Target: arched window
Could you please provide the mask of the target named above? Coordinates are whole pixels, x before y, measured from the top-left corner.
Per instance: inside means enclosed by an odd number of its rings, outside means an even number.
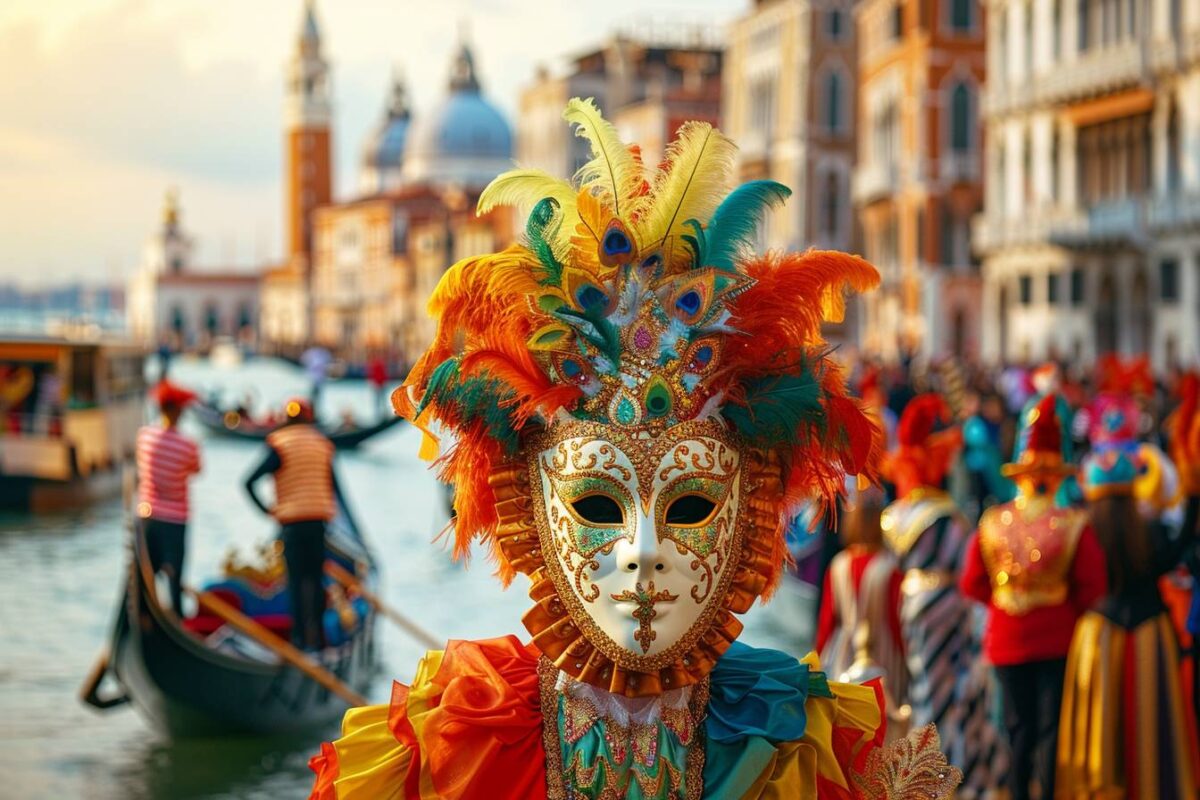
[[[950,18],[951,28],[956,32],[967,32],[971,30],[973,23],[973,0],[953,0],[950,4]]]
[[[965,153],[972,150],[972,112],[973,100],[971,87],[966,82],[960,82],[954,86],[951,92],[951,127],[950,136],[951,150],[956,153]]]
[[[843,79],[840,71],[833,69],[828,72],[825,81],[825,95],[824,99],[825,115],[825,124],[828,131],[837,133],[843,131],[845,114],[843,96],[844,90]]]

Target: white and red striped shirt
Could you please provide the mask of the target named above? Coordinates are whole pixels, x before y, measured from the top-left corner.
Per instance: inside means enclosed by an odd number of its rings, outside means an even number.
[[[186,523],[189,515],[188,478],[201,470],[199,447],[193,441],[172,428],[166,428],[155,425],[147,425],[138,430],[136,456],[139,479],[139,493],[138,514],[142,517],[177,523]]]

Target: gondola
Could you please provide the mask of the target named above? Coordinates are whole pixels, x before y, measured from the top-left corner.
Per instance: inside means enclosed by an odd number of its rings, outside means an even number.
[[[216,434],[252,441],[263,441],[277,426],[260,424],[233,411],[224,412],[202,402],[197,402],[189,405],[189,411],[200,423],[204,428]],[[324,430],[327,436],[337,449],[353,449],[358,447],[361,443],[403,421],[402,417],[390,416],[372,425],[352,430]]]
[[[288,734],[325,728],[340,720],[349,704],[294,666],[269,658],[269,654],[215,649],[211,644],[160,607],[148,578],[144,557],[140,556],[139,536],[135,536],[130,571],[111,637],[109,656],[85,683],[83,701],[102,709],[130,702],[157,727],[175,737],[213,736],[237,733],[264,735]],[[344,642],[312,655],[313,661],[352,691],[363,692],[377,668],[375,649],[375,610],[365,605],[353,633]],[[377,575],[374,559],[347,515],[343,514],[328,534],[328,559],[355,574],[366,588],[375,588]],[[105,672],[115,677],[116,692],[105,696],[100,689]]]

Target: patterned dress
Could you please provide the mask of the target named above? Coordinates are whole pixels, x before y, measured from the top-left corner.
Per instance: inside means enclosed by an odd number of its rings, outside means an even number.
[[[989,788],[1001,785],[1006,759],[998,732],[990,718],[990,680],[981,652],[974,606],[957,588],[957,575],[971,527],[948,496],[939,490],[919,489],[885,509],[882,520],[883,531],[903,574],[900,612],[902,633],[910,677],[908,698],[914,729],[930,723],[937,725],[948,760],[965,775],[959,796],[964,798],[981,797]]]

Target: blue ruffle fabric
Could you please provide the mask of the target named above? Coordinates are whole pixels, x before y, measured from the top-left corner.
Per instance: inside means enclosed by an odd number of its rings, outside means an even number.
[[[714,667],[710,679],[710,697],[705,724],[706,733],[704,779],[704,797],[738,798],[743,795],[768,765],[778,743],[800,739],[804,734],[807,722],[805,703],[809,693],[830,696],[824,673],[812,672],[794,657],[775,650],[754,648],[735,641]]]

